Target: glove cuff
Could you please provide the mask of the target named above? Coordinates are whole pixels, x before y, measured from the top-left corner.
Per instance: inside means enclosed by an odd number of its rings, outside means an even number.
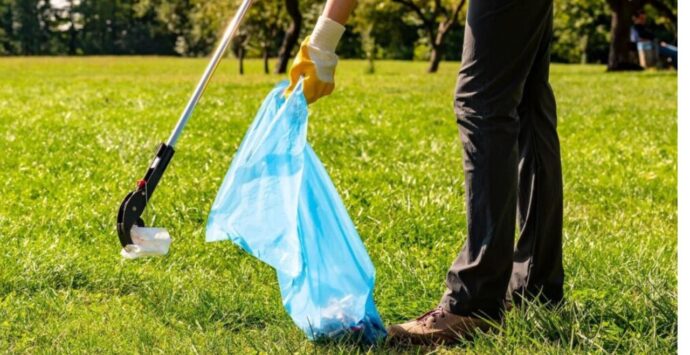
[[[340,39],[345,31],[345,27],[339,23],[325,16],[320,16],[310,37],[310,45],[326,52],[334,53]]]

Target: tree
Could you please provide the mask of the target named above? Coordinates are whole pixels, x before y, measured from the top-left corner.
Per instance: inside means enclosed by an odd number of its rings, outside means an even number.
[[[222,15],[228,13],[227,9],[233,1],[229,1],[225,4],[218,1],[188,0],[139,0],[136,4],[136,13],[138,18],[156,21],[150,24],[149,30],[157,32],[159,23],[164,25],[162,32],[173,39],[175,53],[185,56],[202,56],[208,54],[212,49],[218,33],[218,28],[223,20]],[[150,37],[154,33],[149,33]]]
[[[50,4],[47,2],[40,2],[33,0],[16,0],[10,3],[11,19],[12,32],[18,44],[17,54],[32,55],[44,54],[49,37],[48,23],[47,19],[49,15]]]
[[[80,32],[83,27],[83,15],[80,11],[78,2],[74,0],[66,0],[59,4],[51,6],[49,2],[45,2],[48,7],[44,8],[45,18],[49,19],[45,24],[48,28],[53,38],[57,37],[57,42],[67,47],[67,54],[71,55],[75,55],[79,53],[81,48],[79,38]],[[60,53],[61,49],[49,47],[48,52],[54,51]]]
[[[675,35],[677,31],[677,0],[648,0],[648,4],[655,8],[668,22],[669,26],[669,30],[673,31]]]
[[[287,16],[283,10],[283,0],[265,0],[255,2],[252,8],[246,17],[244,22],[241,27],[243,32],[249,34],[250,38],[245,43],[250,47],[256,47],[260,55],[263,59],[263,65],[264,73],[269,74],[269,60],[274,52],[275,53],[279,43],[277,40],[283,29],[289,22]]]
[[[419,21],[400,21],[401,18],[410,17],[410,10],[391,1],[369,0],[359,0],[350,22],[353,26],[353,31],[361,37],[360,43],[361,49],[358,53],[368,59],[402,59],[409,60],[414,58],[414,45],[419,39]],[[340,46],[338,54],[346,57],[356,53],[348,53],[343,51],[344,47]]]
[[[242,75],[244,74],[244,61],[246,54],[246,48],[250,38],[246,31],[238,31],[235,36],[232,40],[230,44],[231,50],[235,56],[238,60],[239,64],[239,74]]]
[[[377,0],[362,0],[358,2],[358,6],[353,17],[352,22],[356,31],[360,34],[361,38],[362,49],[367,60],[368,64],[367,73],[371,74],[375,72],[375,68],[374,61],[376,57],[377,46],[376,41],[373,35],[374,29],[376,23],[374,19],[377,13]]]
[[[285,0],[285,8],[291,19],[290,25],[285,33],[283,41],[278,54],[278,61],[275,72],[279,74],[286,73],[288,63],[291,58],[293,49],[297,43],[300,34],[302,23],[302,15],[299,6],[298,0]]]
[[[611,38],[607,70],[611,71],[630,70],[640,68],[637,64],[630,59],[630,29],[632,25],[632,17],[635,12],[641,8],[643,4],[641,0],[606,0],[612,12],[611,19]]]
[[[401,5],[412,11],[421,25],[428,38],[431,49],[428,72],[433,74],[437,71],[445,49],[445,45],[444,41],[448,32],[458,21],[459,14],[467,0],[460,0],[455,5],[451,2],[445,2],[441,0],[426,0],[422,1],[408,0],[391,0]]]
[[[606,62],[609,47],[608,30],[610,19],[610,13],[606,3],[596,0],[555,0],[554,5],[554,38],[552,50],[552,60],[571,63]]]
[[[16,46],[18,45],[14,33],[14,13],[13,0],[0,0],[0,55],[9,54],[15,54],[17,50]]]

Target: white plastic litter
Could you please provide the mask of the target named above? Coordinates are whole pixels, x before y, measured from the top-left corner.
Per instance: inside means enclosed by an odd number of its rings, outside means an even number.
[[[352,316],[354,310],[363,306],[356,304],[357,300],[352,295],[348,295],[341,299],[331,298],[328,303],[327,307],[321,310],[321,318],[320,322],[323,334],[329,337],[336,337],[340,334],[345,334],[347,329],[343,329],[343,324],[357,324],[359,320],[356,317]]]
[[[155,256],[162,256],[168,253],[171,242],[171,238],[167,230],[163,228],[150,228],[133,226],[131,230],[131,237],[134,244],[128,245],[121,250],[122,257],[129,259],[134,259],[142,257]]]

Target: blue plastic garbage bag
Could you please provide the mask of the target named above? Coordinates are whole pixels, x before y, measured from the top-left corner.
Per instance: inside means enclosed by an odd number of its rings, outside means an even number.
[[[206,241],[231,240],[253,255],[274,268],[277,272],[284,307],[294,321],[310,339],[339,337],[350,334],[369,342],[375,342],[386,334],[373,300],[375,269],[335,188],[323,166],[306,140],[308,111],[300,82],[288,98],[282,96],[288,82],[282,82],[268,95],[239,148],[214,202],[207,222]]]

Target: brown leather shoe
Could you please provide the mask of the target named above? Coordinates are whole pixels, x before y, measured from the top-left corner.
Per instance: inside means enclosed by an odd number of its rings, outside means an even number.
[[[393,325],[388,328],[388,335],[389,341],[396,343],[405,343],[427,345],[451,344],[459,342],[463,338],[470,338],[476,330],[480,330],[484,331],[488,330],[491,326],[488,322],[479,318],[467,316],[461,316],[450,313],[440,307],[428,312],[416,319],[400,324]]]

